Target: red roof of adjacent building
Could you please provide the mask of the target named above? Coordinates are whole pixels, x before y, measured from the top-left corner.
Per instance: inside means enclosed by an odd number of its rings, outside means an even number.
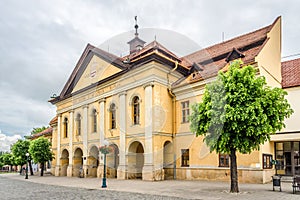
[[[292,60],[282,62],[281,66],[282,82],[282,88],[286,88],[300,86],[300,58]]]
[[[30,136],[28,136],[32,139],[37,138],[43,136],[51,135],[53,130],[53,129],[54,128],[50,127],[46,129],[45,130],[38,133],[34,134]]]
[[[250,64],[255,62],[255,57],[257,56],[268,40],[268,34],[275,24],[280,18],[279,16],[273,23],[267,26],[249,33],[242,35],[220,43],[214,45],[200,50],[193,53],[182,58],[184,64],[190,67],[194,63],[198,65],[202,70],[196,73],[190,75],[190,77],[186,79],[188,83],[194,82],[212,77],[217,75],[218,71],[222,70],[228,63],[230,55],[235,51],[242,55],[240,57],[244,64]],[[176,85],[179,85],[178,81]]]

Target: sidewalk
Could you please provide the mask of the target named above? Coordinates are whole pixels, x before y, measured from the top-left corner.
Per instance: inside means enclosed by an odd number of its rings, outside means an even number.
[[[0,176],[4,176],[8,178],[37,183],[44,184],[91,189],[119,191],[147,194],[157,194],[166,196],[186,198],[187,199],[208,199],[212,200],[221,199],[253,199],[257,200],[262,199],[273,199],[271,200],[279,199],[283,200],[300,199],[300,191],[296,194],[292,194],[292,187],[290,182],[282,182],[282,192],[277,188],[273,191],[272,183],[264,184],[239,184],[240,194],[233,194],[229,193],[230,183],[226,182],[206,181],[193,181],[171,180],[153,182],[138,180],[127,180],[107,179],[107,188],[103,189],[101,187],[102,183],[102,179],[94,178],[61,177],[57,177],[49,175],[42,177],[36,175],[34,176],[29,176],[29,179],[25,180],[24,177],[17,174],[1,174]]]

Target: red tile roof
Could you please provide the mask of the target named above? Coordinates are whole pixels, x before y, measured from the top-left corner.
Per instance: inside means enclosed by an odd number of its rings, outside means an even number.
[[[261,50],[268,39],[266,34],[269,32],[280,17],[278,17],[272,24],[263,28],[234,38],[212,46],[200,50],[193,53],[182,58],[184,64],[191,66],[194,62],[204,70],[192,75],[186,80],[192,82],[201,80],[217,75],[218,71],[227,65],[226,58],[235,48],[237,50],[245,56],[241,59],[245,64],[249,64],[255,61],[255,58]]]
[[[124,57],[123,59],[125,60],[129,58],[130,60],[134,60],[139,58],[140,57],[144,56],[157,50],[158,51],[164,54],[168,57],[174,60],[181,62],[179,58],[172,52],[165,47],[163,45],[156,41],[152,41],[151,43],[147,44],[144,48],[139,51],[137,51],[129,55]]]
[[[282,62],[281,66],[282,82],[282,87],[285,88],[300,86],[300,58],[292,60]]]
[[[50,127],[41,132],[34,134],[30,136],[28,136],[32,139],[37,138],[43,136],[51,135],[53,130],[52,127]]]

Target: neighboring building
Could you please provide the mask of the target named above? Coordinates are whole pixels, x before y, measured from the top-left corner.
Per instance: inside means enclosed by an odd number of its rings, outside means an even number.
[[[53,129],[57,128],[56,127],[57,121],[57,117],[54,117],[49,124],[51,126],[42,131],[38,133],[36,133],[26,137],[26,138],[30,140],[34,140],[40,137],[44,137],[48,139],[51,143],[52,145],[52,137]],[[33,163],[33,160],[32,163],[33,172],[35,172],[39,171],[39,164]],[[51,169],[51,161],[48,161],[45,165],[45,170]]]
[[[52,136],[52,145],[55,156],[52,169],[56,176],[79,176],[79,170],[83,167],[84,177],[101,177],[103,169],[103,156],[99,154],[99,146],[103,145],[104,140],[108,140],[113,151],[108,156],[108,177],[115,177],[119,179],[128,179],[141,178],[145,180],[162,180],[171,178],[191,180],[195,179],[230,180],[229,155],[210,153],[207,146],[203,142],[203,137],[197,137],[190,131],[188,118],[191,105],[201,100],[205,88],[205,84],[214,80],[219,70],[226,70],[232,60],[240,59],[246,64],[251,64],[258,69],[258,74],[266,77],[267,85],[281,87],[281,18],[279,17],[270,25],[252,32],[212,46],[183,57],[178,57],[155,40],[144,47],[145,42],[138,37],[137,26],[134,39],[129,42],[130,48],[130,55],[123,57],[119,57],[88,44],[59,96],[49,101],[57,107],[57,123]],[[259,150],[249,154],[237,154],[239,182],[267,182],[275,172],[271,162],[274,157],[274,142],[267,142]]]
[[[300,102],[299,104],[300,96],[300,58],[283,62],[282,63],[282,88],[288,92],[287,99],[293,108],[294,112],[290,118],[286,119],[285,123],[286,127],[275,135],[271,135],[271,141],[275,143],[275,159],[279,162],[276,168],[276,173],[284,175],[300,175],[300,142],[300,128],[299,124],[300,114]]]

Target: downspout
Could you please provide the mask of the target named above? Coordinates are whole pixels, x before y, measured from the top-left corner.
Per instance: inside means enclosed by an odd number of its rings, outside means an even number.
[[[176,143],[176,137],[175,139],[176,133],[176,97],[174,93],[172,92],[171,85],[169,79],[169,75],[176,70],[178,66],[178,62],[176,60],[175,65],[175,66],[172,70],[171,69],[167,75],[168,90],[169,94],[172,98],[172,124],[173,124],[172,128],[172,132],[173,148],[173,179],[176,180],[176,147],[175,149]]]

